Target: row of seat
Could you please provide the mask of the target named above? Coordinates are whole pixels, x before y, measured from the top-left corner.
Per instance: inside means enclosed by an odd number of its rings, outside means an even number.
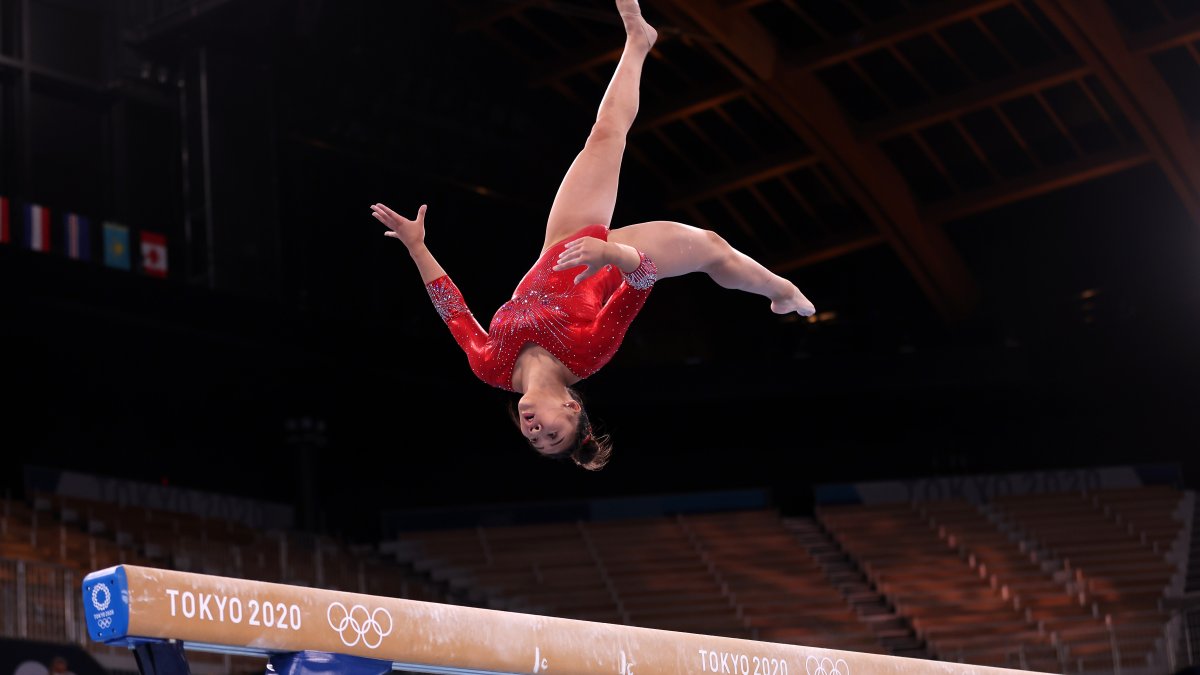
[[[1135,490],[999,498],[982,507],[958,501],[872,506],[825,507],[818,511],[819,518],[849,553],[859,560],[869,577],[927,642],[935,658],[1058,672],[1111,672],[1118,661],[1125,670],[1161,663],[1164,631],[1168,617],[1160,608],[1162,599],[1182,577],[1180,562],[1169,553],[1183,549],[1189,536],[1179,510],[1185,495],[1169,488],[1142,488]]]
[[[887,651],[884,640],[897,638],[897,628],[891,615],[863,616],[829,579],[820,564],[774,511],[753,511],[588,523],[566,523],[410,533],[390,548],[402,559],[457,587],[478,593],[477,601],[498,607],[590,620],[873,652]]]
[[[79,584],[88,572],[118,564],[132,564],[291,584],[324,587],[385,596],[445,602],[442,591],[423,577],[376,555],[372,549],[355,548],[329,538],[279,531],[259,531],[234,523],[184,514],[36,494],[29,502],[7,499],[0,508],[0,636],[81,644],[105,663],[127,663],[129,650],[105,647],[88,640],[78,605]],[[194,673],[263,672],[263,659],[197,653],[191,656]]]
[[[0,545],[0,556],[15,559],[54,561],[85,571],[122,563],[162,567],[208,574],[392,596],[436,600],[441,595],[387,561],[379,558],[370,547],[352,547],[331,537],[304,534],[282,530],[257,530],[232,521],[87,500],[35,494],[30,505],[10,500],[11,530]]]
[[[567,523],[411,533],[385,547],[402,565],[324,538],[252,530],[239,525],[178,514],[40,496],[31,504],[8,500],[0,516],[0,562],[0,593],[16,587],[17,561],[40,561],[22,569],[25,593],[38,593],[40,614],[0,617],[0,628],[9,635],[19,622],[25,635],[82,635],[82,627],[64,623],[81,573],[121,562],[445,602],[440,584],[474,604],[565,617],[861,651],[933,656],[938,659],[1057,672],[1135,671],[1160,658],[1166,616],[1160,608],[1163,595],[1182,588],[1184,554],[1190,543],[1180,515],[1191,506],[1176,489],[1144,488],[1136,490],[999,498],[984,506],[953,502],[819,508],[817,519],[785,518],[770,510],[586,523]]]

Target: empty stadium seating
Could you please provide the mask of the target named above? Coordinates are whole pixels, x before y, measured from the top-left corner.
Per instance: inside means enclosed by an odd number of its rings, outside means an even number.
[[[88,572],[121,563],[161,567],[212,574],[426,600],[444,600],[436,586],[363,548],[353,549],[331,538],[284,531],[261,531],[227,520],[216,520],[178,513],[38,494],[26,501],[6,499],[0,514],[0,609],[0,635],[47,641],[64,641],[82,644],[102,662],[118,668],[129,659],[128,651],[104,647],[87,639],[78,602],[80,583]],[[200,654],[191,661],[196,673],[263,672],[262,659]]]
[[[858,559],[873,583],[912,625],[936,658],[1058,672],[1107,672],[1164,666],[1168,615],[1161,607],[1165,595],[1181,590],[1185,571],[1181,554],[1191,534],[1184,527],[1184,494],[1171,488],[1150,487],[1125,490],[1004,497],[982,506],[960,501],[821,508],[818,515],[845,550]]]
[[[983,505],[959,501],[819,507],[815,518],[785,518],[772,509],[617,520],[408,532],[378,551],[311,534],[259,530],[229,521],[38,494],[26,500],[5,499],[0,527],[0,635],[81,643],[102,659],[113,651],[87,642],[77,609],[78,584],[86,572],[121,562],[264,580],[674,630],[1054,672],[1087,673],[1156,673],[1164,670],[1174,624],[1164,600],[1184,592],[1194,500],[1176,489],[1154,488],[1001,497]],[[259,670],[261,663],[217,657],[195,662],[196,673]]]
[[[399,557],[460,588],[472,589],[477,600],[493,606],[583,619],[873,652],[912,649],[911,632],[880,604],[862,600],[866,584],[832,580],[812,549],[830,545],[815,528],[805,529],[802,521],[784,522],[775,511],[754,511],[586,523],[573,523],[410,533],[391,548]]]

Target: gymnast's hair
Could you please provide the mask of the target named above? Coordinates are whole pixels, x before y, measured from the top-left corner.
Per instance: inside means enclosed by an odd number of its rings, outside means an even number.
[[[569,394],[580,406],[580,412],[577,423],[575,439],[571,445],[553,453],[543,453],[544,457],[564,461],[569,459],[581,468],[591,471],[598,471],[608,463],[612,453],[612,442],[608,435],[595,432],[584,407],[582,397],[574,388],[566,387]],[[510,401],[509,408],[510,419],[519,427],[520,419],[515,405]]]

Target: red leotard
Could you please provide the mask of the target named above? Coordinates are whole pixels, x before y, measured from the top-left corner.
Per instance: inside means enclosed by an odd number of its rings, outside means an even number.
[[[590,225],[547,250],[523,278],[511,299],[498,309],[486,334],[470,312],[460,292],[448,276],[439,277],[426,286],[435,307],[466,354],[473,371],[483,382],[512,392],[512,374],[518,356],[524,346],[533,343],[545,348],[580,379],[596,372],[613,357],[633,319],[644,304],[657,277],[655,264],[642,252],[640,266],[628,275],[611,265],[576,285],[574,279],[584,267],[553,272],[559,254],[570,241],[589,236],[607,241],[608,229],[606,225]]]

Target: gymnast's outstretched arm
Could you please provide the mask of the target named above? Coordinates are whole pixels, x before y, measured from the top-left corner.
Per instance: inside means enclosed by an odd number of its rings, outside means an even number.
[[[425,215],[427,211],[427,205],[423,205],[419,208],[416,220],[410,220],[398,214],[384,204],[378,203],[371,206],[373,216],[390,229],[384,235],[401,241],[407,248],[422,277],[423,283],[427,284],[443,276],[447,274],[425,246]]]
[[[389,228],[384,235],[399,240],[405,245],[419,272],[437,312],[450,329],[455,339],[467,355],[473,369],[481,358],[487,339],[486,333],[468,309],[461,293],[425,245],[425,227],[424,223],[427,206],[422,204],[414,221],[401,216],[382,203],[371,206],[374,217]]]

